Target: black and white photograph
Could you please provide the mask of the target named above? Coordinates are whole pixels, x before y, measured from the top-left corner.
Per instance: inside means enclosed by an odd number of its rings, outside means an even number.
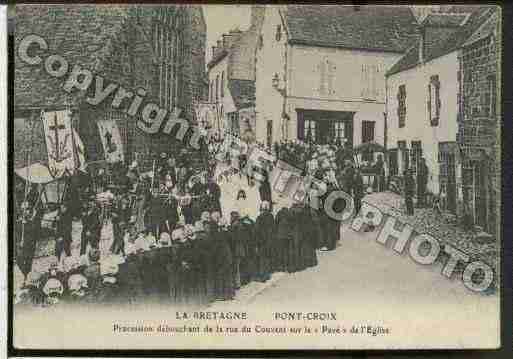
[[[466,5],[160,4],[21,4],[9,8],[14,74],[13,92],[11,192],[10,275],[13,347],[22,350],[188,350],[495,349],[501,347],[501,108],[502,8],[496,5]]]

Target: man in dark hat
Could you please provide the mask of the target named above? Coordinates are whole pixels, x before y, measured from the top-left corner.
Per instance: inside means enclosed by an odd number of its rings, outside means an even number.
[[[288,241],[287,256],[287,271],[290,273],[298,271],[304,269],[303,256],[301,251],[304,234],[303,222],[304,220],[302,207],[300,203],[294,203],[290,209],[289,213],[291,217],[292,223],[292,233],[291,240]]]
[[[168,170],[167,159],[167,154],[164,152],[162,152],[156,163],[156,172],[157,174],[160,181],[163,181]]]
[[[97,249],[101,233],[101,229],[102,225],[100,218],[100,214],[95,201],[95,196],[90,196],[86,205],[86,209],[83,213],[82,218],[82,231],[81,235],[80,256],[86,253],[87,246],[89,243],[91,247]]]
[[[160,233],[166,232],[170,235],[175,228],[178,223],[179,219],[178,212],[178,201],[174,196],[170,194],[165,200],[164,206],[165,212],[165,221],[164,226],[161,226]]]
[[[354,178],[354,172],[355,172],[353,164],[350,160],[346,160],[345,163],[344,169],[342,172],[342,190],[349,195],[352,195],[354,183],[353,184]]]
[[[166,163],[166,175],[168,175],[170,176],[173,183],[176,184],[177,182],[177,165],[175,157],[169,156]]]
[[[194,275],[193,264],[195,254],[192,248],[192,226],[188,225],[184,229],[184,233],[178,240],[176,255],[177,270],[176,297],[175,296],[177,304],[182,305],[186,305],[190,304],[193,298],[193,284],[195,279]]]
[[[216,282],[216,275],[217,265],[219,264],[216,252],[216,242],[218,234],[218,229],[216,224],[211,221],[209,217],[201,221],[203,230],[198,233],[196,239],[200,241],[202,258],[201,260],[204,271],[205,285],[205,302],[210,303],[216,299],[216,290],[215,286]]]
[[[418,167],[417,181],[418,185],[417,194],[418,203],[418,207],[426,207],[426,196],[427,186],[429,175],[429,170],[427,166],[426,161],[424,157],[422,157],[420,163]]]
[[[260,184],[259,189],[260,199],[262,203],[265,202],[263,201],[268,202],[270,207],[269,210],[270,213],[273,213],[272,198],[272,194],[271,185],[269,181],[269,178],[268,173],[266,170],[263,181]]]
[[[128,224],[130,219],[131,213],[129,206],[128,197],[122,197],[117,205],[113,210],[112,215],[113,236],[114,236],[112,244],[110,249],[112,253],[117,254],[121,253],[125,254],[124,247],[124,238],[125,234],[128,229]]]
[[[262,201],[260,209],[261,212],[257,219],[255,224],[257,248],[257,281],[264,282],[269,279],[272,272],[271,264],[272,248],[275,240],[274,236],[275,228],[274,218],[270,210],[270,203],[267,201]]]
[[[413,177],[412,172],[410,169],[408,169],[404,171],[404,195],[407,215],[414,215],[414,212],[413,197],[415,193],[415,181]]]
[[[276,235],[275,260],[274,271],[286,271],[288,266],[288,257],[289,243],[292,239],[294,225],[292,217],[290,211],[287,207],[282,207],[278,212],[275,219],[276,225]]]
[[[120,291],[120,298],[124,299],[129,304],[135,305],[142,297],[142,282],[140,270],[140,262],[138,258],[137,249],[134,243],[129,243],[128,248],[125,249],[126,255],[125,261],[119,265],[119,274],[118,272]]]
[[[214,236],[215,240],[215,297],[219,300],[231,300],[235,295],[233,263],[233,256],[230,244],[230,239],[228,229],[226,225],[222,220],[217,225],[218,229]]]
[[[41,224],[44,212],[42,205],[35,204],[34,208],[30,208],[23,211],[22,212],[23,237],[23,241],[21,244],[21,250],[17,259],[17,264],[24,276],[24,283],[26,280],[28,275],[32,269],[33,259],[35,255],[36,247],[38,238],[40,238],[41,228]]]
[[[166,213],[163,201],[158,194],[153,194],[150,192],[148,201],[147,202],[147,209],[144,216],[145,222],[146,231],[152,233],[155,238],[159,238],[160,234],[160,227],[165,225],[166,217]]]
[[[362,199],[364,196],[364,187],[363,178],[360,169],[356,169],[355,172],[353,184],[354,184],[353,189],[353,195],[355,215],[356,215],[360,212]]]
[[[240,269],[241,277],[241,285],[247,284],[254,280],[257,270],[257,254],[255,232],[255,223],[247,214],[240,218],[241,227],[240,228],[240,237],[241,243],[244,247],[244,255],[241,259]]]
[[[230,226],[229,231],[230,245],[233,257],[233,271],[234,285],[235,289],[239,289],[241,286],[241,268],[240,268],[242,259],[245,257],[246,253],[245,247],[244,238],[242,238],[242,226],[240,216],[238,212],[232,211],[230,214]]]
[[[215,182],[214,178],[211,177],[208,182],[207,186],[207,190],[209,195],[209,200],[210,204],[208,209],[212,212],[218,212],[222,213],[221,202],[221,189],[219,185]]]
[[[72,222],[73,218],[71,213],[67,205],[63,203],[61,204],[59,212],[56,219],[56,243],[55,254],[58,260],[60,260],[63,250],[67,256],[71,256],[72,230]]]

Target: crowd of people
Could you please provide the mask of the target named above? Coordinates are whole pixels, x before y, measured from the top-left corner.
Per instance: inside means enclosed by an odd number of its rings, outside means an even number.
[[[280,208],[275,217],[270,210],[270,202],[263,201],[258,217],[254,220],[235,211],[231,212],[229,223],[224,220],[220,212],[202,212],[195,224],[176,224],[171,232],[162,231],[157,238],[151,230],[140,232],[133,236],[127,235],[124,239],[124,250],[118,253],[114,250],[104,255],[93,245],[85,256],[65,255],[61,263],[56,260],[51,264],[47,273],[30,272],[24,287],[17,293],[16,303],[48,305],[64,300],[69,302],[114,303],[144,303],[152,298],[164,303],[180,305],[205,305],[216,300],[231,300],[239,288],[253,281],[265,282],[276,272],[296,272],[317,265],[317,250],[323,248],[334,249],[339,238],[339,222],[306,205],[296,204],[289,208]]]
[[[60,300],[101,302],[124,301],[135,303],[153,297],[172,303],[187,305],[192,304],[204,305],[215,300],[228,300],[233,298],[237,289],[253,281],[267,281],[276,271],[293,272],[317,265],[317,249],[333,250],[339,237],[339,223],[321,211],[314,210],[305,203],[281,209],[274,216],[269,179],[260,184],[260,213],[254,221],[243,208],[223,215],[221,205],[221,190],[208,168],[198,173],[185,161],[162,153],[154,160],[151,173],[143,172],[136,160],[126,167],[120,164],[98,169],[93,175],[70,178],[64,198],[56,211],[50,235],[55,240],[54,259],[47,272],[42,274],[32,269],[32,265],[45,210],[36,186],[21,205],[22,220],[17,224],[20,247],[15,260],[24,277],[24,283],[17,296],[17,302],[26,303],[52,304]],[[72,251],[75,222],[81,223],[79,251]],[[106,250],[101,245],[104,229],[112,225],[112,237]]]

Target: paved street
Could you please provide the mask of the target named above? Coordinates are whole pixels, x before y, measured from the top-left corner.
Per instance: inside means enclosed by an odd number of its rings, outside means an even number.
[[[446,345],[453,345],[456,328],[466,328],[461,334],[461,340],[471,347],[473,338],[483,339],[499,330],[499,295],[486,295],[476,294],[466,289],[460,279],[448,280],[440,274],[442,265],[423,266],[416,264],[407,254],[401,255],[375,241],[377,234],[372,232],[358,233],[346,226],[342,229],[341,242],[334,252],[318,252],[319,266],[296,273],[278,273],[266,284],[252,283],[238,294],[234,302],[213,304],[208,310],[237,310],[256,311],[265,310],[268,316],[270,311],[275,312],[312,311],[312,302],[317,311],[335,311],[345,323],[383,323],[406,335],[400,346],[417,345],[421,342],[418,336],[430,335],[429,340],[425,339],[424,343],[428,348],[430,343],[445,343],[446,338],[452,339]],[[236,178],[231,186],[223,186],[224,202],[228,202],[234,188],[240,184]],[[248,190],[248,199],[258,195],[256,188]],[[417,335],[407,332],[411,330],[418,330]],[[278,199],[280,203],[286,202],[286,198]]]
[[[340,244],[334,252],[318,252],[319,266],[296,273],[274,273],[270,281],[263,283],[252,282],[238,291],[235,300],[227,302],[216,302],[203,310],[232,312],[237,311],[248,313],[252,323],[263,326],[309,326],[320,329],[323,324],[334,328],[342,326],[348,330],[354,325],[372,325],[391,329],[391,334],[379,340],[375,337],[366,335],[341,338],[324,336],[322,342],[314,336],[300,336],[285,342],[282,336],[265,335],[267,348],[278,348],[289,346],[311,348],[331,346],[339,348],[350,347],[382,348],[386,346],[393,348],[419,347],[420,342],[424,348],[437,348],[465,346],[470,347],[478,343],[480,347],[493,347],[497,345],[494,338],[499,328],[499,299],[497,295],[478,295],[467,290],[459,280],[450,281],[440,275],[440,266],[424,267],[415,263],[407,255],[401,256],[376,242],[374,232],[357,233],[344,226]],[[237,191],[243,187],[247,192],[248,212],[255,217],[259,201],[257,187],[248,188],[245,181],[234,175],[230,182],[222,183],[223,210],[226,217],[235,206]],[[273,321],[273,313],[278,312],[335,312],[337,321]],[[18,312],[18,322],[57,319],[63,312],[58,307],[31,311],[28,317],[22,312]],[[154,308],[140,312],[131,311],[131,319],[157,320],[164,317],[170,319],[174,309],[168,306]],[[90,308],[97,313],[97,324],[88,329],[92,333],[101,328],[105,330],[116,317],[118,311],[105,312],[100,308]],[[255,347],[254,336],[237,337],[238,345]],[[170,343],[155,337],[146,344],[155,348],[168,347]],[[221,348],[236,344],[231,339],[224,342],[204,342],[205,346],[212,345]],[[52,343],[51,338],[36,330],[41,343]],[[285,203],[288,199],[275,196],[279,203]]]

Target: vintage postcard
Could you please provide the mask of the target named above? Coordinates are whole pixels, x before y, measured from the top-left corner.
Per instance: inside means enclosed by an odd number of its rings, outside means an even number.
[[[89,350],[422,349],[487,349],[500,347],[501,229],[501,7],[485,5],[392,6],[388,5],[124,5],[24,5],[12,7],[14,78],[14,107],[10,125],[13,132],[11,257],[12,342],[15,349]]]

